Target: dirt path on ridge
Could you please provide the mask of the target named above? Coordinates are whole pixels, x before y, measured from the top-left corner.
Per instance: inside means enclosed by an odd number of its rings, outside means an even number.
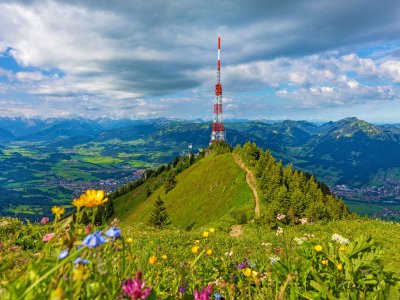
[[[259,199],[256,188],[256,180],[252,171],[247,168],[241,159],[238,155],[233,154],[233,157],[236,164],[242,169],[246,172],[246,181],[250,188],[251,188],[255,202],[255,216],[259,218],[260,213],[259,204]]]

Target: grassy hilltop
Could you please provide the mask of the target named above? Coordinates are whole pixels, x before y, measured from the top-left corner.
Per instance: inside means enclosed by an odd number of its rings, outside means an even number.
[[[163,199],[173,225],[183,228],[206,225],[244,223],[256,217],[263,222],[273,223],[277,214],[285,214],[289,223],[299,223],[301,218],[307,218],[311,221],[321,220],[340,219],[346,216],[348,212],[343,202],[332,195],[326,185],[318,182],[308,174],[292,169],[291,165],[283,167],[281,162],[277,162],[270,152],[265,152],[254,144],[246,143],[243,148],[236,148],[233,154],[228,148],[217,146],[215,151],[203,158],[199,157],[192,166],[185,157],[178,163],[168,165],[167,169],[154,173],[141,185],[129,192],[113,200],[115,211],[114,216],[126,224],[137,222],[145,223],[149,220],[155,200],[159,197]],[[254,188],[259,199],[261,210],[261,217],[255,215],[255,200],[251,189],[246,179],[245,165],[249,167],[248,172],[252,175]],[[166,188],[166,182],[169,176],[173,176],[176,182],[171,190]]]
[[[118,217],[125,224],[129,224],[133,222],[140,222],[144,223],[148,222],[153,206],[154,201],[159,195],[164,201],[173,225],[185,228],[187,227],[211,225],[230,217],[232,212],[233,216],[238,211],[245,211],[251,217],[254,204],[251,191],[245,180],[245,173],[240,167],[236,165],[230,153],[220,155],[211,155],[202,159],[194,165],[176,176],[177,185],[170,192],[166,193],[163,185],[158,188],[147,198],[145,196],[147,185],[151,188],[156,185],[154,181],[162,180],[162,175],[155,179],[153,177],[146,183],[129,193],[114,201],[115,211],[115,217]]]

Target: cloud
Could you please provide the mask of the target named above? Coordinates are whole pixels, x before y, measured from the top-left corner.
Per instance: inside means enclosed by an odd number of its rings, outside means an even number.
[[[39,81],[43,80],[44,77],[42,73],[38,71],[34,72],[17,72],[15,75],[16,78],[21,81]]]
[[[400,62],[398,59],[397,61],[393,60],[388,60],[390,61],[386,61],[380,65],[380,68],[384,74],[391,78],[394,82],[399,83],[400,83]]]
[[[398,17],[400,2],[395,0],[367,1],[350,0],[340,4],[326,0],[312,2],[303,0],[274,2],[260,1],[209,1],[179,0],[171,2],[158,0],[146,1],[16,1],[0,1],[0,52],[12,56],[20,67],[12,69],[0,68],[0,79],[2,83],[2,93],[24,93],[43,106],[76,114],[98,113],[123,115],[128,106],[130,115],[139,116],[179,114],[184,117],[192,109],[191,115],[204,117],[208,113],[205,109],[213,99],[213,86],[215,82],[216,52],[216,36],[222,35],[222,74],[224,95],[230,98],[239,98],[243,94],[272,89],[273,101],[291,101],[300,107],[331,105],[340,105],[378,99],[395,100],[399,92],[394,83],[400,82],[399,62],[394,46],[373,49],[376,44],[384,45],[400,38],[400,24]],[[262,106],[262,102],[249,96],[240,103],[253,103]],[[370,53],[362,57],[356,52],[364,47],[372,47]],[[240,101],[235,101],[227,110],[236,108]],[[83,96],[88,98],[82,103]]]

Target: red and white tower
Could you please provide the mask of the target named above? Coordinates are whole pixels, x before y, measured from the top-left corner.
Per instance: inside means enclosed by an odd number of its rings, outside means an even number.
[[[222,109],[222,86],[220,82],[220,37],[218,37],[218,55],[217,80],[215,88],[215,95],[214,110],[212,128],[211,139],[210,144],[217,142],[226,142],[225,130],[222,119],[223,112]]]

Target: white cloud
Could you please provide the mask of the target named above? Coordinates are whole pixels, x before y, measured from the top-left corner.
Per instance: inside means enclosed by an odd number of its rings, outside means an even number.
[[[291,72],[289,75],[289,80],[293,83],[298,85],[302,85],[303,84],[307,81],[306,75],[304,73],[298,72]]]
[[[396,60],[388,60],[380,65],[380,69],[382,70],[383,74],[388,76],[390,78],[395,82],[400,83],[400,61]]]
[[[350,88],[353,89],[357,88],[359,85],[359,83],[355,80],[349,80],[347,83]]]
[[[17,72],[15,75],[16,78],[21,81],[39,81],[43,80],[44,77],[42,73],[38,71],[36,72]]]
[[[287,95],[288,95],[288,91],[285,89],[281,90],[278,90],[276,93],[277,96],[279,97],[283,97]]]

